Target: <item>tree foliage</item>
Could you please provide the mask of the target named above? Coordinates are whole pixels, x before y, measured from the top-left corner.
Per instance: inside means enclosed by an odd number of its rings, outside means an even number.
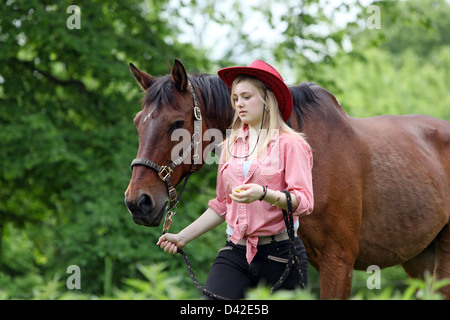
[[[61,1],[56,4],[50,1],[8,1],[1,4],[0,63],[2,67],[0,92],[1,154],[0,201],[1,227],[8,245],[14,236],[33,243],[31,265],[45,273],[47,269],[64,271],[69,264],[76,264],[85,270],[86,289],[101,292],[103,283],[111,282],[115,279],[105,279],[98,273],[113,276],[118,280],[129,271],[129,264],[133,261],[150,259],[148,252],[150,244],[156,243],[156,237],[147,238],[151,231],[139,228],[132,223],[123,204],[123,194],[130,176],[129,164],[137,149],[137,137],[132,122],[134,115],[139,109],[140,91],[129,71],[128,64],[132,61],[151,74],[160,75],[167,73],[172,57],[178,57],[198,70],[205,69],[209,63],[202,52],[176,40],[176,27],[158,13],[168,4],[164,1],[117,1],[110,3],[99,1],[89,1],[81,5],[81,29],[67,29],[66,22],[70,15],[66,11],[71,1]],[[2,266],[8,275],[24,275],[29,269],[4,260]],[[11,248],[3,245],[0,256],[10,255]],[[109,268],[114,268],[116,272],[103,272]]]

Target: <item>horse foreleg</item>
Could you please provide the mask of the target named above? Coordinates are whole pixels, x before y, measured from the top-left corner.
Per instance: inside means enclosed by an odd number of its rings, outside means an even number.
[[[349,253],[348,250],[325,250],[322,254],[322,260],[319,267],[321,294],[321,299],[345,299],[349,298],[351,288],[353,271],[353,267],[356,255]]]

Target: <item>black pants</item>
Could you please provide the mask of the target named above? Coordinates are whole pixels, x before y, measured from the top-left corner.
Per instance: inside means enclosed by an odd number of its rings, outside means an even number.
[[[232,299],[240,299],[244,298],[246,289],[255,287],[258,283],[262,282],[268,285],[273,286],[280,278],[285,269],[289,255],[289,251],[290,245],[289,240],[286,240],[265,245],[258,246],[258,251],[252,262],[249,265],[246,259],[246,247],[227,241],[225,246],[221,248],[212,266],[205,284],[205,288],[216,294]],[[306,288],[307,282],[307,272],[308,262],[304,246],[300,239],[296,236],[295,241],[296,252],[299,258],[303,275],[302,281]],[[283,285],[280,289],[294,289],[300,285],[300,276],[297,268],[292,267],[288,277]],[[209,297],[204,296],[203,298],[210,299]]]

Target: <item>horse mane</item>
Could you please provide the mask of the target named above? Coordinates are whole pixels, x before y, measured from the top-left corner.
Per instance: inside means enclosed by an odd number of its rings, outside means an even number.
[[[209,117],[214,119],[225,118],[231,118],[232,110],[230,99],[230,90],[217,75],[203,74],[190,74],[189,79],[192,83],[200,92],[204,103],[205,111]],[[313,112],[317,111],[320,107],[320,99],[313,90],[324,89],[314,83],[308,83],[304,82],[298,85],[289,87],[293,98],[293,111],[296,112],[300,129],[303,130],[304,122],[304,118],[310,117]],[[157,79],[152,85],[151,89],[147,91],[143,99],[143,105],[154,104],[157,108],[162,105],[166,108],[170,103],[174,108],[179,109],[174,96],[175,93],[181,93],[173,80],[171,75],[167,75]]]
[[[192,82],[193,86],[199,90],[205,106],[205,112],[209,114],[209,117],[224,117],[225,114],[233,112],[232,111],[230,100],[230,91],[227,86],[223,83],[218,76],[206,74],[190,74],[188,79]],[[162,105],[166,108],[169,104],[177,109],[181,108],[177,104],[174,94],[177,93],[182,94],[173,80],[171,75],[167,75],[157,79],[152,85],[151,89],[147,91],[143,99],[143,105],[154,104],[157,108]]]
[[[319,102],[320,98],[315,94],[312,87],[322,88],[314,83],[308,83],[304,82],[296,86],[289,86],[293,100],[293,111],[295,111],[298,119],[298,124],[301,130],[303,130],[304,124],[304,117],[306,118],[310,117],[313,112],[317,110],[320,106]]]
[[[175,83],[170,75],[167,75],[160,78],[157,78],[150,88],[150,90],[147,90],[145,95],[143,99],[143,106],[149,105],[153,103],[157,109],[160,105],[164,105],[165,108],[168,104],[172,104],[175,108],[179,108],[176,103],[175,99],[173,97],[174,92],[178,90],[176,87]]]
[[[205,105],[205,110],[209,115],[210,118],[225,118],[227,114],[231,120],[233,110],[231,106],[230,95],[230,90],[225,84],[217,75],[201,74],[193,74],[189,78],[193,85],[199,89]]]

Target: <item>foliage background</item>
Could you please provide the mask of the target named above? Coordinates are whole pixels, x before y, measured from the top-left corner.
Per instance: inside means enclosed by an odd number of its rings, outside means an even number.
[[[129,61],[156,77],[168,73],[174,58],[181,59],[190,72],[215,73],[219,67],[247,63],[262,57],[278,67],[290,82],[313,81],[333,92],[350,116],[367,117],[382,114],[424,113],[450,121],[450,99],[448,92],[450,81],[450,4],[444,0],[380,1],[381,29],[368,29],[368,1],[277,1],[264,0],[245,2],[232,0],[224,7],[211,0],[195,1],[170,0],[64,1],[7,0],[0,5],[0,299],[105,298],[199,298],[188,276],[182,259],[165,254],[155,246],[161,230],[134,225],[122,200],[131,174],[129,164],[136,154],[138,143],[132,120],[139,109],[142,95],[128,68]],[[202,173],[191,178],[172,228],[179,231],[205,210],[209,199],[215,195],[216,166],[204,166]],[[366,289],[366,272],[354,272],[352,296],[356,298],[411,298],[411,287],[429,289],[429,283],[410,283],[400,266],[382,270],[382,290],[378,292]],[[210,265],[223,241],[224,227],[219,227],[186,247],[200,281],[204,282]],[[82,290],[70,291],[65,286],[67,266],[77,264],[82,270]],[[81,7],[81,29],[68,30],[66,8],[73,3]],[[249,15],[261,17],[270,30],[279,30],[278,37],[269,40],[262,37],[259,24],[248,25]],[[319,285],[318,273],[310,269],[310,293],[297,293],[296,298],[317,298]],[[213,46],[204,46],[205,31],[218,25],[223,26]],[[249,298],[267,298],[264,289],[258,288]],[[224,48],[219,53],[213,50],[220,42]],[[350,12],[350,20],[341,17]],[[277,297],[293,298],[288,294]],[[426,298],[435,298],[431,292]]]

